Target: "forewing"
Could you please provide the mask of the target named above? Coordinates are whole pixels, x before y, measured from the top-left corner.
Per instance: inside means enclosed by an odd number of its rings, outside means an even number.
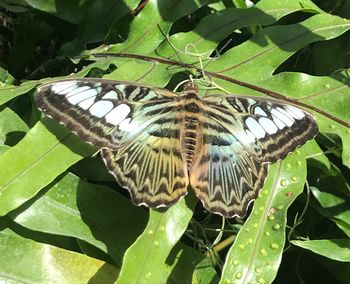
[[[284,158],[289,153],[315,136],[318,131],[317,125],[311,115],[295,107],[274,101],[231,96],[215,97],[206,97],[207,108],[205,115],[207,119],[203,126],[203,148],[201,157],[191,171],[190,182],[197,195],[209,211],[220,214],[226,217],[245,216],[249,203],[256,199],[259,191],[262,187],[267,176],[268,164]]]
[[[94,145],[99,148],[107,147],[111,149],[116,149],[126,144],[135,139],[157,119],[164,117],[176,107],[173,102],[177,95],[174,93],[161,89],[153,88],[143,85],[131,84],[127,82],[85,78],[60,81],[43,85],[38,88],[38,95],[36,98],[37,105],[45,114],[65,125],[68,129],[77,134],[84,140]]]

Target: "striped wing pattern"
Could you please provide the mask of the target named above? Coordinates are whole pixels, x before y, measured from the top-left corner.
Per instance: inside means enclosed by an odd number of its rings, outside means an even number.
[[[86,141],[101,149],[101,155],[107,167],[121,185],[129,190],[133,202],[138,205],[144,205],[155,208],[169,206],[187,194],[187,188],[190,184],[207,210],[226,217],[245,216],[248,206],[257,196],[267,176],[268,164],[281,159],[317,134],[318,128],[312,116],[296,107],[271,100],[258,99],[253,97],[225,96],[210,96],[199,98],[197,86],[189,84],[183,93],[179,94],[158,88],[127,82],[98,79],[74,79],[47,84],[38,87],[37,105],[46,114],[63,124]]]

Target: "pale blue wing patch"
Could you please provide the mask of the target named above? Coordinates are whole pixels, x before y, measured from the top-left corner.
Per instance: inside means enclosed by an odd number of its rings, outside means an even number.
[[[121,104],[117,106],[107,114],[106,113],[105,119],[107,122],[111,124],[116,126],[121,123],[124,119],[126,119],[129,114],[130,116],[131,110],[131,108],[126,104]]]

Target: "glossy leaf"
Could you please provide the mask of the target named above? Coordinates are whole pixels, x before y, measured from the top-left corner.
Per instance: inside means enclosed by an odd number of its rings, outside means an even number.
[[[295,52],[313,42],[330,39],[340,35],[350,29],[350,21],[325,14],[318,14],[300,23],[284,26],[286,25],[268,27],[260,31],[256,34],[248,41],[228,51],[208,66],[208,71],[217,72],[226,76],[232,77],[238,80],[247,81],[251,83],[255,82],[259,82],[270,77],[280,64],[289,58]],[[254,76],[251,76],[251,69],[254,69]]]
[[[324,172],[319,173],[319,178],[314,182],[310,188],[312,193],[321,206],[319,209],[320,213],[327,217],[334,222],[350,237],[350,207],[349,203],[350,199],[350,187],[345,178],[339,170],[333,164],[328,172],[322,171]]]
[[[291,243],[297,246],[311,251],[317,254],[339,261],[346,262],[350,262],[350,239],[333,239],[331,240],[320,240],[298,241],[291,241]]]
[[[71,134],[65,130],[63,126],[59,126],[55,123],[49,120],[45,120],[46,126],[39,122],[28,133],[23,140],[0,157],[0,171],[2,174],[0,178],[0,216],[4,215],[16,208],[31,198],[38,193],[40,189],[47,185],[70,166],[85,156],[93,153],[93,150],[88,148],[77,136]],[[52,131],[50,132],[47,127]]]
[[[255,6],[245,9],[230,8],[218,11],[207,16],[191,31],[186,33],[178,33],[169,37],[169,41],[176,49],[184,62],[193,62],[193,55],[188,54],[191,52],[200,55],[205,59],[209,56],[212,51],[216,48],[218,43],[232,33],[232,31],[252,25],[268,25],[291,13],[298,11],[311,10],[315,12],[320,12],[319,8],[310,1],[305,1],[304,5],[300,5],[300,1],[297,0],[280,2],[274,2],[267,0],[263,0],[258,2]],[[173,49],[166,41],[161,47],[157,49],[157,53],[168,58],[177,59]]]
[[[146,228],[136,241],[127,251],[123,262],[123,266],[119,277],[117,283],[123,283],[128,282],[137,283],[142,282],[144,278],[149,282],[158,283],[169,277],[172,268],[167,261],[170,253],[183,234],[188,225],[193,213],[191,209],[193,209],[195,203],[192,199],[189,209],[184,198],[175,205],[166,210],[166,212],[161,212],[154,210],[150,210],[150,218]],[[181,252],[179,251],[172,257],[181,258]],[[156,266],[157,272],[152,268]],[[182,279],[185,280],[186,276],[185,274]],[[188,277],[192,277],[191,273]]]
[[[24,238],[16,234],[9,229],[0,230],[0,282],[5,283],[87,283],[92,280],[98,283],[111,283],[117,278],[118,270],[110,264],[89,257],[84,255],[63,249]]]
[[[129,200],[109,188],[88,183],[71,174],[67,174],[56,183],[54,185],[50,185],[44,195],[33,203],[28,209],[18,215],[13,217],[16,222],[29,229],[56,235],[71,236],[90,243],[111,256],[115,262],[120,268],[125,250],[134,242],[143,229],[146,224],[147,216],[142,208],[133,206]],[[137,220],[134,225],[130,229],[130,220]]]
[[[7,102],[16,97],[27,93],[34,88],[37,83],[35,82],[27,82],[17,87],[10,85],[1,85],[0,88],[0,105],[2,105]]]
[[[227,256],[220,283],[245,283],[258,282],[271,283],[275,277],[280,263],[285,241],[286,215],[288,208],[296,198],[303,190],[306,177],[306,164],[305,157],[314,151],[312,145],[307,144],[288,157],[283,162],[279,162],[271,166],[267,180],[258,198],[254,204],[253,211],[238,234],[234,243]]]
[[[164,33],[167,34],[171,26],[171,22],[199,8],[209,2],[208,0],[201,1],[199,0],[190,1],[184,0],[177,1],[165,0],[163,1],[149,1],[147,4],[134,21],[130,29],[130,32],[127,41],[121,44],[110,47],[108,52],[139,53],[144,54],[153,51],[164,39]]]

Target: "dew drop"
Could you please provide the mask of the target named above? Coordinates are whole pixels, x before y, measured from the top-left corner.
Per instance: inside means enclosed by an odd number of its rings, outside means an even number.
[[[230,279],[226,278],[224,281],[225,283],[230,284],[232,281]]]
[[[245,232],[250,232],[250,230],[251,229],[247,228],[246,227]]]
[[[251,238],[249,238],[248,241],[249,244],[253,244],[253,239]]]
[[[299,167],[303,165],[302,161],[297,161],[297,164]]]
[[[266,236],[270,236],[270,232],[268,231],[266,231],[265,234]]]
[[[346,134],[350,134],[350,130],[345,131],[348,133]]]
[[[268,190],[264,190],[263,193],[266,197],[267,196],[269,195],[269,191]]]
[[[159,241],[156,240],[156,242],[155,240],[153,244],[156,246],[159,246],[160,245]]]
[[[279,230],[280,229],[280,225],[279,224],[275,224],[274,226],[273,224],[273,229],[275,230]]]
[[[264,209],[264,206],[260,206],[259,209],[259,211],[264,211],[265,207]]]
[[[161,226],[160,229],[161,231],[165,231],[165,226]]]
[[[297,152],[295,153],[299,155],[301,152],[298,148],[295,152]]]
[[[153,230],[149,230],[148,233],[150,235],[154,234],[153,233]]]
[[[237,272],[235,275],[235,276],[237,279],[241,279],[242,277],[242,273],[241,272]]]
[[[150,278],[152,275],[152,273],[151,272],[147,272],[146,274],[146,278]]]
[[[280,185],[283,187],[286,187],[287,183],[285,179],[281,179],[280,181]]]
[[[281,210],[285,207],[283,205],[279,205],[276,207],[278,210]]]
[[[260,252],[264,257],[265,255],[266,257],[267,253],[265,249],[261,249]]]
[[[243,244],[241,244],[240,243],[239,248],[243,250],[245,248]]]
[[[279,247],[277,243],[272,243],[271,246],[272,249],[278,249],[278,247]]]
[[[260,284],[264,284],[265,282],[265,280],[264,279],[260,277],[258,280],[258,283]]]
[[[328,126],[332,129],[335,129],[337,127],[334,125],[330,125]]]
[[[257,274],[261,274],[262,270],[260,267],[257,267],[256,266],[255,271]]]
[[[258,228],[258,223],[254,223],[253,226],[253,228]]]
[[[286,164],[286,165],[288,169],[292,168],[292,165],[289,163]]]
[[[298,177],[294,176],[291,177],[292,182],[297,182],[298,181]]]
[[[233,260],[232,264],[236,266],[240,263],[239,262],[236,258],[235,260]]]
[[[330,84],[328,83],[327,83],[323,86],[326,88],[330,88]]]

